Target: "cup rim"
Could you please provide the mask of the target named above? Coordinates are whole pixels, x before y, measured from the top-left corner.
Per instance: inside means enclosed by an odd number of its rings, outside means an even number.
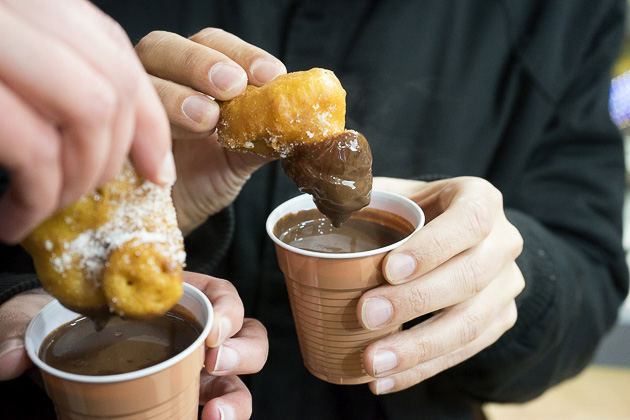
[[[126,373],[111,375],[84,375],[66,372],[53,367],[42,361],[38,355],[40,349],[35,349],[35,345],[31,336],[33,327],[36,321],[62,305],[58,300],[50,302],[40,310],[36,316],[30,322],[25,335],[25,347],[28,355],[32,362],[39,368],[47,373],[65,380],[84,383],[98,384],[122,382],[149,376],[166,369],[178,363],[187,357],[203,344],[211,329],[214,315],[212,306],[206,295],[198,289],[187,283],[183,283],[184,290],[184,294],[194,299],[199,299],[208,313],[208,320],[202,331],[195,341],[183,351],[172,357],[158,364],[145,368]],[[82,315],[76,312],[77,317]]]
[[[418,224],[412,233],[401,240],[387,246],[366,251],[347,253],[331,253],[319,252],[301,249],[290,245],[282,241],[275,235],[273,231],[275,223],[282,217],[277,215],[287,213],[284,209],[293,205],[301,201],[311,200],[308,207],[305,206],[302,210],[308,210],[316,208],[311,196],[308,194],[302,194],[286,201],[275,208],[269,215],[266,221],[266,230],[268,235],[273,241],[277,245],[296,254],[311,257],[327,259],[339,259],[360,258],[367,257],[391,251],[404,243],[424,226],[425,222],[425,214],[418,204],[408,198],[396,193],[384,190],[372,189],[372,201],[368,207],[372,205],[374,199],[376,198],[401,204],[417,216],[418,220]]]

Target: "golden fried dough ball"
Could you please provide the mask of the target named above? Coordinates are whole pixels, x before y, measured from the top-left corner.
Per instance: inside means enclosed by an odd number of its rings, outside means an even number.
[[[296,144],[316,143],[330,135],[344,131],[346,107],[345,103],[346,93],[334,73],[326,69],[315,68],[308,71],[295,72],[280,76],[261,87],[248,86],[244,93],[228,101],[220,102],[220,117],[217,127],[218,140],[224,147],[242,152],[250,152],[268,157],[288,157]]]
[[[162,253],[156,252],[155,245],[151,243],[134,244],[133,240],[125,243],[111,253],[103,275],[103,291],[111,309],[118,313],[122,313],[127,317],[138,318],[156,315],[164,312],[175,304],[181,295],[182,291],[181,281],[173,281],[173,278],[182,277],[182,265],[175,265]]]
[[[182,234],[178,227],[169,187],[161,187],[144,180],[135,171],[128,161],[121,172],[116,178],[53,215],[34,230],[21,244],[31,254],[38,274],[45,289],[71,310],[90,316],[101,316],[112,311],[122,316],[140,318],[160,315],[170,309],[182,295],[182,272],[185,261]]]

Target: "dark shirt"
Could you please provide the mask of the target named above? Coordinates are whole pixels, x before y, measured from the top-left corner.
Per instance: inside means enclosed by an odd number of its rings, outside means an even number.
[[[486,178],[502,192],[506,214],[524,237],[524,251],[517,261],[527,283],[518,299],[518,323],[493,345],[467,361],[405,391],[376,397],[364,386],[337,386],[316,379],[303,367],[282,275],[263,225],[267,214],[277,205],[299,192],[274,161],[253,175],[234,204],[187,238],[188,268],[231,280],[236,286],[245,304],[246,316],[260,319],[268,329],[270,344],[269,360],[260,373],[244,377],[254,397],[253,419],[472,419],[472,407],[483,401],[526,401],[581,370],[590,360],[600,338],[612,324],[629,285],[621,239],[621,213],[624,189],[624,156],[620,134],[610,120],[607,107],[610,72],[623,33],[624,5],[623,0],[534,0],[523,2],[492,0],[366,0],[318,1],[103,0],[95,2],[121,23],[135,43],[151,30],[171,30],[187,37],[207,26],[217,26],[269,51],[285,63],[289,71],[321,67],[334,70],[347,92],[347,126],[366,135],[374,155],[373,175],[413,179],[429,179],[465,175]]]

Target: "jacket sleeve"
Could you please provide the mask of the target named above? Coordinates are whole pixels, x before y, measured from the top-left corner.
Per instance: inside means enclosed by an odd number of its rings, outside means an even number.
[[[619,13],[621,2],[605,2],[611,7],[599,8],[600,16],[591,16],[590,21],[599,24],[582,28],[588,39],[577,40],[571,64],[573,71],[566,71],[566,88],[551,87],[548,91],[553,98],[553,115],[528,159],[515,194],[510,193],[505,206],[508,219],[519,229],[524,239],[524,249],[517,262],[526,280],[525,289],[517,299],[518,322],[493,345],[466,362],[444,373],[439,381],[482,401],[523,401],[536,397],[553,385],[576,374],[590,362],[600,340],[614,322],[620,305],[628,292],[628,272],[622,242],[622,211],[625,184],[623,140],[608,115],[608,95],[610,84],[610,69],[616,56],[623,29],[623,13]],[[544,73],[538,81],[544,84]],[[544,47],[537,52],[544,55]]]

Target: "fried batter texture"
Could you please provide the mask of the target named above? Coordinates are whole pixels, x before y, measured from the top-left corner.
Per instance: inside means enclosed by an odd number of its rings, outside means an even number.
[[[248,86],[244,93],[228,101],[220,102],[220,117],[217,127],[218,140],[223,147],[241,152],[251,152],[265,157],[276,158],[289,156],[296,145],[314,143],[345,130],[346,92],[333,72],[318,67],[307,71],[295,72],[279,76],[261,87]]]
[[[182,234],[178,227],[169,187],[161,187],[142,179],[128,161],[119,175],[113,180],[58,212],[42,223],[21,244],[32,257],[38,274],[45,289],[71,310],[90,316],[99,317],[112,312],[128,318],[147,318],[163,314],[177,302],[183,293],[182,275],[185,259]]]

